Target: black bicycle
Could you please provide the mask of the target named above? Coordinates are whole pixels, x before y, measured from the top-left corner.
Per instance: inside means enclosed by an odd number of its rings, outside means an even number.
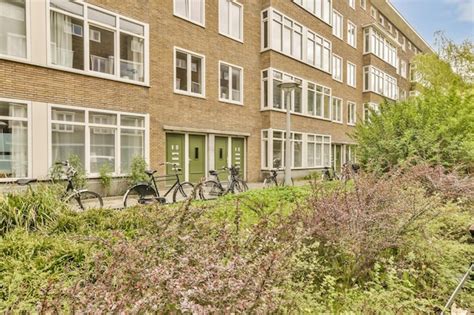
[[[281,186],[285,186],[285,181],[284,177],[279,182],[278,177],[278,172],[280,172],[283,170],[280,168],[276,168],[278,169],[274,169],[270,170],[270,174],[264,179],[263,184],[263,189],[270,188]],[[291,178],[291,184],[293,187],[294,183],[294,182],[293,178]]]
[[[66,189],[60,198],[69,205],[70,208],[75,211],[86,211],[84,210],[103,208],[103,202],[102,198],[98,193],[91,191],[87,189],[76,189],[74,186],[74,179],[77,175],[76,169],[67,161],[57,162],[54,164],[63,166],[64,173],[66,177],[67,183]],[[27,185],[31,188],[30,184],[38,181],[35,179],[17,179],[17,184],[22,186]]]
[[[200,198],[204,200],[208,200],[215,199],[221,196],[225,195],[229,193],[235,193],[233,194],[244,192],[248,190],[248,185],[244,180],[239,177],[239,168],[232,166],[222,168],[229,173],[228,181],[224,187],[223,183],[219,180],[219,172],[212,170],[208,173],[216,179],[207,180],[200,184],[199,190],[199,194]]]
[[[336,171],[332,165],[331,168],[330,168],[326,166],[323,170],[321,175],[321,179],[324,181],[342,180],[342,176],[336,172]]]
[[[123,200],[123,204],[125,208],[130,206],[151,204],[154,203],[159,203],[163,204],[167,203],[166,197],[173,191],[172,201],[175,202],[185,199],[192,195],[195,186],[189,182],[181,182],[179,177],[181,170],[177,164],[167,162],[160,165],[171,165],[175,174],[159,176],[153,176],[158,171],[154,170],[148,170],[144,172],[149,176],[149,181],[136,184],[129,188],[124,195]],[[167,182],[174,178],[175,182],[167,191],[163,196],[160,196],[159,190],[156,182]]]

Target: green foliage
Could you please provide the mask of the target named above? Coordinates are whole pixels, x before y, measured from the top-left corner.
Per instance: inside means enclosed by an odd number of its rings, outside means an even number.
[[[136,184],[140,182],[143,182],[148,180],[148,176],[144,173],[147,168],[147,164],[144,158],[140,156],[136,155],[132,160],[130,170],[130,184]]]
[[[417,56],[414,62],[419,79],[417,86],[421,91],[422,96],[395,103],[387,102],[381,105],[379,116],[372,112],[370,123],[357,125],[354,137],[358,144],[358,159],[365,168],[380,171],[386,171],[394,166],[410,162],[426,161],[433,165],[440,165],[450,168],[460,167],[468,171],[474,167],[474,83],[464,78],[474,75],[464,71],[462,75],[453,71],[451,60],[457,60],[456,64],[471,64],[467,69],[473,70],[474,52],[471,44],[466,43],[462,45],[470,45],[471,49],[459,47],[450,42],[445,44],[443,55],[451,59],[446,60],[437,55],[431,54]]]
[[[108,163],[103,163],[99,170],[100,181],[103,187],[107,190],[110,188],[112,179],[111,173],[112,175],[113,170],[112,166]]]
[[[69,161],[71,166],[75,169],[77,173],[73,179],[73,182],[76,189],[77,189],[85,187],[87,178],[86,177],[86,173],[79,156],[72,153],[69,157]]]

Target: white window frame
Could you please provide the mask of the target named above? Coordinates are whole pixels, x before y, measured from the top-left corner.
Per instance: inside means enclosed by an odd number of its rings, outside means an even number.
[[[347,85],[351,87],[356,88],[357,84],[357,71],[356,66],[354,63],[347,61]],[[351,69],[350,71],[351,65],[353,68],[353,75],[351,79]],[[352,80],[354,81],[352,85]]]
[[[332,42],[293,19],[282,13],[272,7],[269,7],[261,12],[261,39],[261,52],[268,50],[272,50],[296,60],[300,61],[326,73],[331,73],[331,64]],[[298,58],[291,54],[284,52],[283,47],[283,26],[282,28],[281,49],[277,47],[274,47],[273,38],[273,31],[274,16],[282,16],[282,22],[274,22],[277,23],[282,24],[285,19],[292,21],[295,24],[301,26],[302,30],[302,49],[301,58]],[[309,61],[307,52],[308,50],[308,43],[311,39],[312,36],[314,41],[321,48],[321,52],[320,60],[316,58],[314,64]],[[264,34],[264,23],[267,23],[268,34]],[[324,66],[324,57],[327,57],[328,64],[326,69]],[[268,47],[264,47],[264,38],[268,38]],[[267,18],[262,18],[266,12]],[[318,65],[318,61],[321,61],[321,65]],[[315,57],[316,55],[316,47],[315,49]],[[293,42],[290,46],[293,47]]]
[[[335,10],[333,10],[333,32],[332,32],[335,37],[340,39],[343,40],[344,36],[344,18],[342,14]],[[339,34],[335,31],[337,30],[336,25],[336,20],[335,16],[338,16],[340,19],[339,28]]]
[[[309,169],[321,169],[328,165],[329,167],[332,160],[332,135],[306,133],[295,131],[291,131],[291,138],[290,142],[292,169],[298,170]],[[280,167],[284,167],[286,161],[284,161],[285,157],[285,130],[269,128],[269,129],[261,129],[261,170],[268,170],[273,169],[273,152],[274,132],[282,132],[282,138],[275,138],[277,139],[281,139],[282,145],[282,159]],[[308,166],[308,151],[307,153],[308,143],[321,144],[320,165]],[[294,146],[293,144],[295,141],[302,142],[302,167],[294,167]],[[325,150],[325,145],[328,145],[328,160],[326,166],[324,160]],[[295,140],[294,137],[295,134],[302,134],[302,140]],[[264,146],[267,142],[268,156],[264,157]],[[310,136],[314,137],[314,140],[308,140]],[[268,159],[268,166],[263,162]],[[317,141],[317,137],[321,137],[321,141]],[[267,132],[267,137],[264,136],[264,132]]]
[[[333,96],[331,100],[331,120],[336,123],[343,124],[343,103],[344,103],[342,98],[336,97]],[[338,112],[336,112],[334,111],[335,107],[334,101],[338,101]]]
[[[205,0],[198,0],[201,1],[202,22],[192,20],[191,17],[191,7],[188,2],[188,10],[187,15],[189,16],[184,16],[177,13],[176,10],[175,0],[173,0],[173,15],[184,20],[192,23],[205,28],[206,20],[206,14],[205,10],[206,6],[205,4]],[[191,0],[187,0],[185,1],[189,1]]]
[[[373,54],[393,67],[397,69],[398,67],[397,58],[398,60],[398,51],[395,43],[387,38],[387,34],[382,31],[374,28],[374,25],[369,27],[365,28],[363,33],[364,39],[364,54]]]
[[[6,54],[0,54],[0,59],[13,60],[13,61],[26,62],[31,62],[31,18],[30,20],[31,12],[31,7],[30,0],[25,0],[25,23],[26,35],[25,39],[26,43],[26,57],[19,57]],[[15,36],[19,36],[16,33]]]
[[[398,83],[396,78],[388,74],[376,67],[371,65],[363,67],[363,92],[371,92],[388,98],[394,100],[398,100]],[[369,82],[365,82],[368,78]]]
[[[352,21],[348,20],[347,27],[347,42],[351,47],[356,48],[357,48],[357,27]],[[352,35],[351,32],[351,26],[352,28],[354,33]]]
[[[48,104],[48,122],[47,126],[48,130],[48,167],[51,167],[54,161],[52,159],[52,133],[53,131],[52,124],[56,123],[61,124],[83,126],[85,135],[84,142],[84,169],[88,178],[98,178],[100,173],[90,173],[90,147],[91,138],[90,133],[90,128],[104,128],[116,130],[114,147],[115,151],[115,157],[114,171],[112,172],[112,176],[123,176],[128,174],[121,172],[121,130],[125,129],[130,130],[139,130],[144,131],[144,159],[149,164],[150,147],[149,144],[150,135],[149,126],[149,114],[144,114],[128,112],[116,111],[99,109],[82,107],[56,104]],[[84,122],[69,122],[52,119],[52,113],[53,109],[58,109],[62,111],[74,110],[84,112]],[[116,115],[117,120],[115,125],[107,124],[96,124],[89,121],[89,114],[90,112]],[[134,116],[144,118],[144,127],[121,126],[121,115],[128,116]]]
[[[371,102],[367,102],[369,103],[364,103],[363,108],[363,119],[364,123],[370,122],[370,110],[372,110],[379,114],[380,110],[379,104]]]
[[[377,17],[377,11],[372,5],[370,9],[370,14],[373,19],[376,19]]]
[[[332,66],[333,70],[333,74],[332,76],[334,80],[339,82],[343,82],[344,78],[344,73],[343,69],[344,69],[343,65],[344,63],[343,58],[333,53],[332,58],[333,63]],[[335,64],[334,64],[337,59],[339,60],[339,66],[340,78],[337,78],[336,75],[337,71],[336,70]]]
[[[402,60],[400,60],[400,74],[403,78],[407,79],[407,65],[406,61]]]
[[[367,6],[367,1],[365,0],[360,0],[360,7],[364,9],[365,11]]]
[[[347,114],[348,112],[347,121],[347,125],[355,126],[357,118],[357,105],[356,103],[351,101],[347,101]]]
[[[205,56],[201,54],[188,50],[175,46],[174,45],[173,53],[174,51],[173,60],[173,81],[174,93],[183,95],[196,97],[201,98],[206,98],[206,67]],[[184,91],[177,88],[176,81],[176,65],[177,67],[176,60],[176,54],[178,51],[187,55],[187,84],[188,90]],[[192,92],[192,81],[191,76],[192,68],[191,63],[192,65],[192,56],[197,57],[201,59],[201,68],[202,72],[201,74],[202,90],[201,88],[202,93],[196,93]]]
[[[293,0],[293,4],[294,3],[301,7],[308,12],[316,17],[320,20],[329,25],[332,25],[333,22],[332,19],[333,0],[299,0]],[[322,10],[323,5],[324,6],[328,4],[326,3],[329,2],[329,8],[325,8],[329,14],[328,15],[328,20],[324,20],[324,9]],[[313,12],[309,4],[310,1],[313,1],[314,10]],[[318,9],[318,3],[320,11],[316,10]]]
[[[355,4],[356,0],[348,0],[348,3],[349,7],[350,7],[355,10]]]
[[[243,105],[244,103],[244,70],[242,67],[226,62],[222,61],[218,61],[218,95],[219,101],[226,103],[234,104],[239,105]],[[221,73],[220,68],[221,70],[221,65],[224,65],[229,67],[229,99],[225,99],[221,97]],[[233,84],[232,69],[239,69],[240,73],[240,101],[234,101],[231,96],[232,94],[232,82]]]
[[[219,34],[242,43],[244,42],[244,5],[239,2],[235,0],[225,0],[231,3],[229,4],[231,5],[235,5],[239,6],[241,11],[240,20],[240,30],[241,38],[238,38],[224,32],[220,29],[221,22],[223,18],[220,13],[221,11],[221,0],[218,0],[219,11],[218,26],[219,30]],[[230,12],[228,12],[227,21],[229,25],[229,29],[230,29],[232,24],[230,18]]]
[[[33,155],[32,148],[33,144],[32,139],[32,102],[23,100],[7,98],[0,97],[0,101],[4,102],[8,102],[21,104],[26,105],[27,109],[27,118],[21,117],[0,116],[0,119],[3,119],[11,121],[22,121],[27,122],[28,126],[27,137],[28,135],[27,147],[28,145],[28,155],[27,153],[28,158],[27,177],[30,178],[32,177]],[[0,178],[0,182],[12,182],[17,180],[21,178],[16,177],[14,178]]]
[[[149,86],[150,77],[149,38],[149,24],[142,22],[82,1],[77,3],[82,4],[84,15],[80,16],[51,6],[49,0],[47,0],[47,16],[46,21],[47,25],[46,29],[47,43],[47,66],[51,68],[58,69],[64,71],[88,75],[89,76],[97,77],[144,86]],[[84,66],[84,70],[53,64],[51,58],[52,54],[51,45],[51,19],[50,14],[51,10],[83,21]],[[115,74],[108,74],[90,70],[90,45],[89,40],[90,38],[89,25],[97,26],[106,30],[114,32],[114,64]],[[143,39],[144,41],[144,78],[143,82],[136,80],[128,79],[120,77],[120,33],[122,33]],[[115,17],[115,27],[92,20],[88,20],[88,8],[102,12]],[[145,34],[141,35],[120,29],[120,19],[137,24],[143,27],[144,33]]]

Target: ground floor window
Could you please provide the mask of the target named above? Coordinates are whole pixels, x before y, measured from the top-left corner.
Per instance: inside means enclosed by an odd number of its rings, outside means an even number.
[[[0,99],[0,178],[20,178],[28,176],[29,166],[29,148],[28,150],[29,136],[28,105],[27,103],[16,102]]]
[[[125,174],[129,172],[132,159],[137,156],[145,158],[146,136],[145,115],[76,108],[57,106],[52,106],[50,110],[51,154],[51,163],[68,159],[73,155],[77,156],[82,162],[87,172],[93,174],[98,174],[103,166],[107,165],[114,174]]]
[[[318,168],[331,165],[331,137],[327,135],[322,135],[291,132],[291,138],[292,168]],[[277,168],[285,167],[285,153],[286,147],[285,143],[286,135],[285,131],[269,129],[262,131],[262,169]]]

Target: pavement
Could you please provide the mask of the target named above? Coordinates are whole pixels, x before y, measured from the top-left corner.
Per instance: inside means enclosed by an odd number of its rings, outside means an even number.
[[[123,196],[112,196],[110,197],[103,197],[104,207],[104,208],[115,209],[123,209]],[[255,182],[251,183],[247,183],[249,190],[256,190],[264,188],[262,182]],[[310,182],[306,180],[302,180],[300,181],[295,181],[295,186],[303,186],[309,183]],[[172,191],[166,198],[168,203],[172,203]],[[166,191],[165,190],[161,191],[160,189],[160,196],[163,196]],[[179,200],[177,201],[181,201],[183,200]]]

